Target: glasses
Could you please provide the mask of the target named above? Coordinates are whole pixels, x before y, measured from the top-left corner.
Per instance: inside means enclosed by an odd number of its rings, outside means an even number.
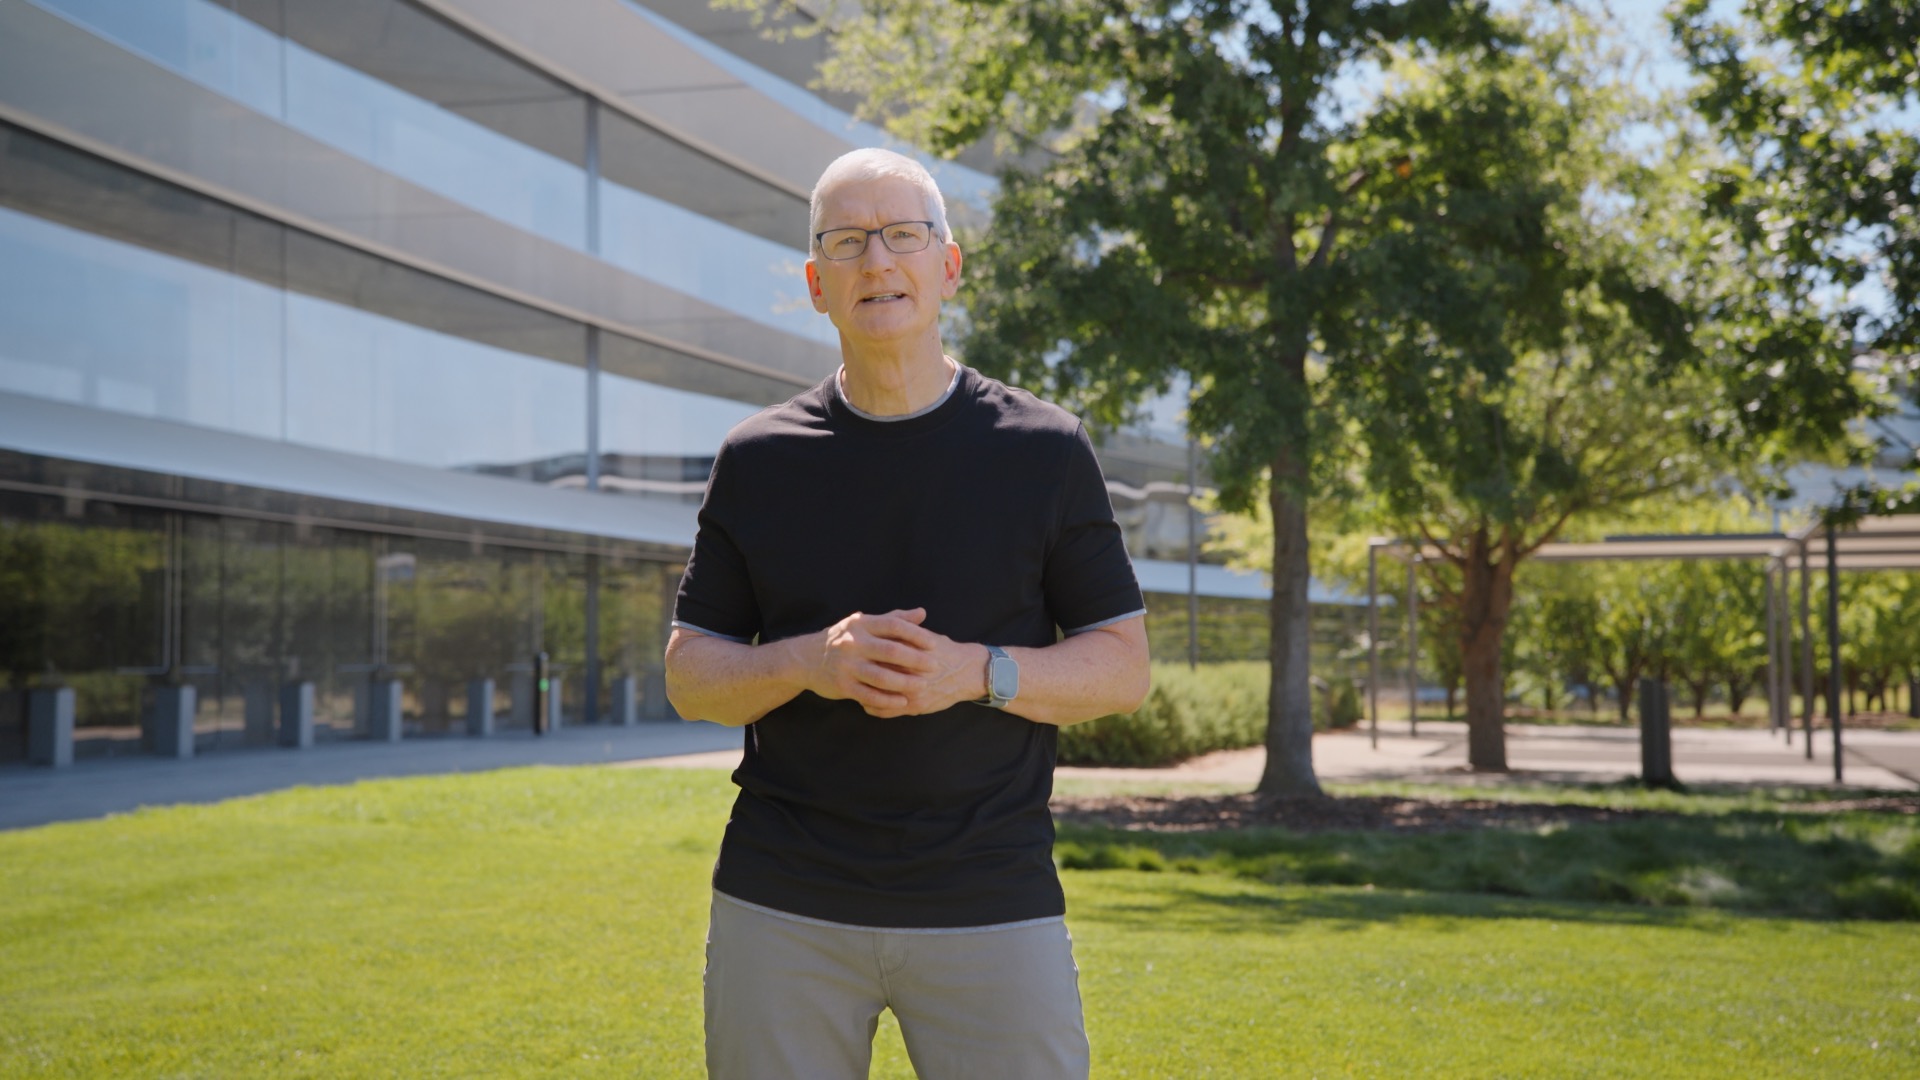
[[[870,236],[879,235],[887,249],[896,254],[910,254],[924,250],[931,244],[934,223],[929,221],[905,221],[888,224],[877,229],[844,228],[824,231],[815,235],[824,258],[837,261],[858,258],[866,252]]]

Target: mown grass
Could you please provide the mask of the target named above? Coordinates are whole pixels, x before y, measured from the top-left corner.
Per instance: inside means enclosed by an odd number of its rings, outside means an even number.
[[[317,789],[0,834],[0,1009],[0,1076],[700,1076],[700,969],[711,859],[732,793],[724,774],[672,770],[528,769]],[[1330,885],[1285,884],[1228,875],[1066,871],[1065,877],[1099,1077],[1378,1075],[1491,1076],[1910,1076],[1920,1060],[1920,937],[1908,926]],[[910,1075],[890,1024],[879,1043],[875,1076]]]

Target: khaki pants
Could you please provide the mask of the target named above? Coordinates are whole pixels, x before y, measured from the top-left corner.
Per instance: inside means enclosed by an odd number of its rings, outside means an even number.
[[[712,908],[705,978],[706,1054],[711,1080],[856,1080],[867,1076],[880,1011],[893,1009],[915,1070],[923,1080],[986,1078],[993,1080],[1083,1080],[1089,1073],[1089,1054],[1069,936],[1063,920],[1053,919],[998,928],[926,931],[850,927],[774,913],[716,893]]]

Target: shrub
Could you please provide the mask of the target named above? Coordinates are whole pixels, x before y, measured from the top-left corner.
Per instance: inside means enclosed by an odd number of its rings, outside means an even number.
[[[1260,745],[1264,740],[1267,716],[1268,664],[1256,662],[1206,664],[1192,670],[1182,664],[1153,664],[1153,687],[1141,707],[1132,713],[1109,716],[1062,730],[1059,742],[1059,759],[1062,764],[1141,767],[1168,765],[1211,751]]]
[[[1350,728],[1358,724],[1363,716],[1359,692],[1354,682],[1349,678],[1335,678],[1320,692],[1318,706],[1315,711],[1315,726],[1317,730],[1333,730]],[[1321,690],[1317,684],[1315,690]]]

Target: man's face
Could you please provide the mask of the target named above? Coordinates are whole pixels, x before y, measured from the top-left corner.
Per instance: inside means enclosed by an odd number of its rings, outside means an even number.
[[[958,245],[934,238],[924,250],[904,254],[894,253],[877,233],[868,238],[865,251],[856,258],[829,260],[816,251],[807,261],[806,271],[812,303],[817,311],[827,314],[847,342],[874,344],[905,341],[937,331],[940,303],[956,293],[962,260]],[[869,180],[849,180],[835,184],[823,193],[814,232],[845,228],[876,229],[898,222],[928,220],[930,211],[920,188],[905,179],[886,177]]]

